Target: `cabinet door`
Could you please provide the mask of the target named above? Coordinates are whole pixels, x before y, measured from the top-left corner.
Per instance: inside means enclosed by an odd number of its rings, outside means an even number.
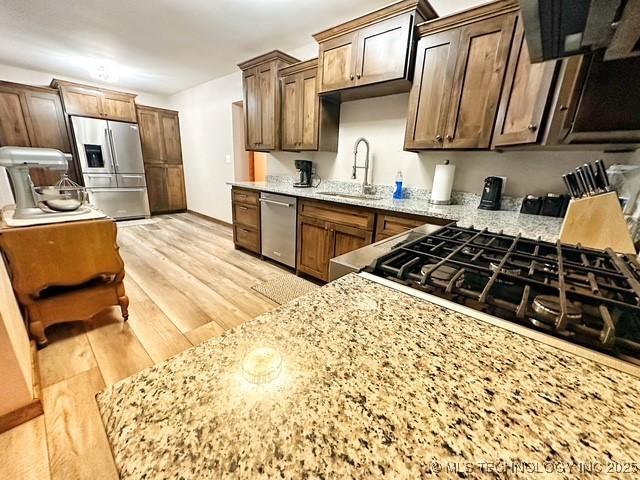
[[[410,96],[409,109],[405,139],[405,149],[439,149],[443,147],[444,133],[446,125],[456,63],[460,33],[459,28],[422,38],[418,43],[416,59],[415,77]]]
[[[101,98],[101,104],[103,117],[111,120],[136,123],[136,112],[134,99],[132,96],[109,92],[103,92]]]
[[[162,213],[170,210],[168,190],[167,189],[167,167],[160,165],[153,165],[147,164],[145,167],[147,186],[150,208],[151,213]]]
[[[182,166],[168,166],[166,176],[168,200],[169,209],[172,211],[185,210],[187,209],[185,190],[183,168]]]
[[[62,86],[60,89],[66,113],[69,115],[76,115],[101,118],[104,118],[101,102],[102,95],[100,91],[94,89],[71,86]]]
[[[356,85],[362,85],[404,78],[406,73],[408,58],[409,41],[412,33],[413,15],[403,15],[375,24],[360,31],[358,38],[358,46],[356,68]]]
[[[321,280],[327,281],[330,256],[333,252],[333,244],[330,229],[330,223],[320,220],[303,216],[298,216],[298,270]]]
[[[243,72],[244,81],[245,113],[246,146],[248,150],[252,150],[258,147],[262,144],[261,105],[260,82],[256,67]]]
[[[460,27],[460,45],[444,143],[444,148],[489,148],[508,57],[515,24],[515,15],[508,14]]]
[[[300,141],[299,150],[317,150],[318,147],[320,99],[318,95],[317,82],[317,70],[302,72],[300,80],[300,116],[299,120],[300,124]]]
[[[27,147],[31,146],[31,141],[29,135],[29,130],[27,125],[28,111],[25,101],[17,89],[7,88],[0,86],[0,146],[10,146]]]
[[[355,84],[355,67],[357,51],[358,51],[357,45],[358,33],[354,32],[330,40],[320,44],[319,62],[320,92],[326,92],[338,90],[354,86]]]
[[[165,155],[162,137],[162,131],[159,112],[156,110],[144,108],[138,108],[138,121],[142,148],[145,165],[149,163],[158,163],[160,164],[165,162]]]
[[[519,17],[513,43],[500,104],[494,137],[494,147],[537,143],[543,130],[541,127],[546,108],[551,96],[551,89],[559,61],[550,61],[532,64],[529,55],[529,51],[524,33],[523,23]]]
[[[160,111],[159,118],[161,127],[163,148],[166,162],[173,165],[182,165],[181,139],[180,135],[179,118],[177,112],[168,112]]]
[[[23,93],[29,113],[32,136],[32,147],[51,148],[56,149],[66,153],[71,153],[70,143],[60,98],[56,93],[51,93],[26,90]]]
[[[372,232],[351,227],[349,227],[337,224],[333,224],[329,227],[333,237],[333,248],[331,258],[333,258],[350,252],[368,245],[372,243]]]
[[[300,128],[300,105],[301,79],[300,75],[291,75],[282,79],[282,150],[298,150],[301,141]]]
[[[265,150],[277,150],[276,131],[276,104],[279,109],[277,90],[277,75],[274,63],[258,66],[259,89],[260,101],[260,111],[262,135],[262,139],[261,148]]]

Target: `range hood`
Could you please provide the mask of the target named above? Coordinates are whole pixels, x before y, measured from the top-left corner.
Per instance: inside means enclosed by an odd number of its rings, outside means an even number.
[[[604,61],[640,56],[640,0],[520,0],[520,4],[530,56],[533,63],[605,49]]]

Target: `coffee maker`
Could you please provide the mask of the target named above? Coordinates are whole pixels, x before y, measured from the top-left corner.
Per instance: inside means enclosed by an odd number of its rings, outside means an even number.
[[[293,186],[299,188],[308,188],[312,187],[312,173],[313,165],[311,161],[305,160],[295,160],[295,167],[299,172],[300,175],[299,182],[294,183]]]

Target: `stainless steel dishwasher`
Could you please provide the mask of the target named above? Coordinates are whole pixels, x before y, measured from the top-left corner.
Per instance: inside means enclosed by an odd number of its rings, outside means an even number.
[[[277,261],[292,268],[296,267],[296,241],[297,219],[297,198],[269,193],[261,193],[260,199],[261,207],[262,255]]]

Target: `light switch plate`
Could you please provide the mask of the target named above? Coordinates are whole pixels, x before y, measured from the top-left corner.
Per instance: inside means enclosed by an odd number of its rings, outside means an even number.
[[[228,155],[228,153],[225,157],[225,163],[230,164],[231,162],[231,155]]]

